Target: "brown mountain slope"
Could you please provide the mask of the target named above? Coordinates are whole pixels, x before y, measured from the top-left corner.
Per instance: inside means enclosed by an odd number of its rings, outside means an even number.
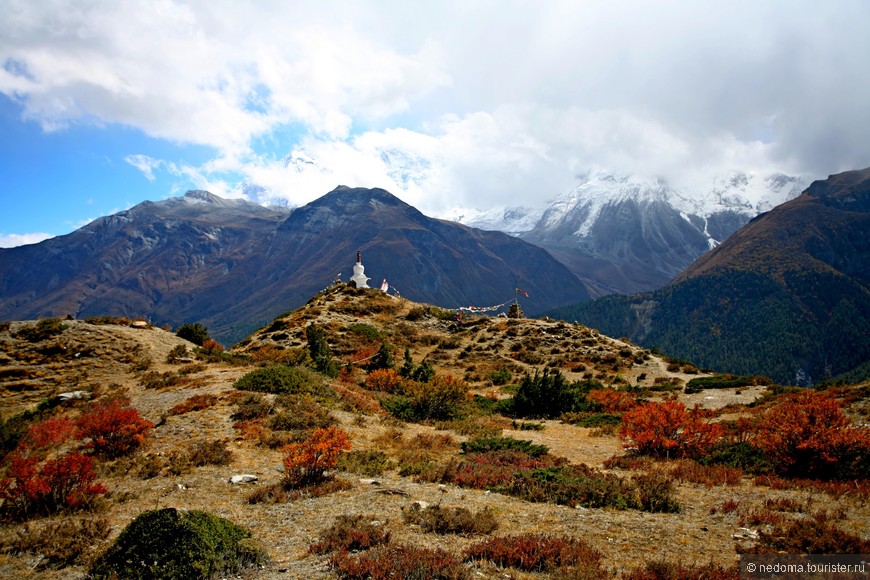
[[[499,232],[487,232],[428,217],[384,190],[341,187],[302,207],[289,212],[238,200],[227,200],[202,191],[154,203],[145,202],[123,212],[100,219],[71,234],[28,246],[0,250],[0,320],[72,315],[79,318],[95,315],[141,316],[158,325],[179,326],[186,322],[202,322],[222,343],[233,344],[282,311],[296,307],[343,273],[346,281],[360,248],[373,286],[379,286],[383,278],[409,298],[450,307],[499,304],[513,296],[516,285],[528,292],[530,313],[589,298],[584,286],[568,269],[542,249]]]
[[[848,373],[849,381],[870,375],[870,267],[870,169],[843,173],[812,184],[802,195],[754,219],[719,246],[700,258],[665,287],[653,293],[623,297],[610,297],[553,312],[554,316],[577,320],[615,336],[627,336],[643,344],[721,372],[767,375],[782,383],[807,385]]]

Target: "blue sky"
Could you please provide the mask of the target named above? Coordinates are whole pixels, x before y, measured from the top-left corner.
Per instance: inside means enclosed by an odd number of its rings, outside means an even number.
[[[870,34],[870,3],[863,0],[644,1],[393,1],[247,2],[224,0],[83,2],[4,0],[0,43],[0,248],[68,233],[91,220],[148,200],[160,200],[194,187],[262,203],[305,204],[341,184],[384,187],[430,215],[446,215],[454,209],[541,204],[572,188],[579,176],[593,168],[661,177],[700,196],[712,178],[733,171],[800,174],[814,178],[870,165]]]

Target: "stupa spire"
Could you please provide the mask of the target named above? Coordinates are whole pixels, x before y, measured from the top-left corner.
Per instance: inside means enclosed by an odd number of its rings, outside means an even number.
[[[364,267],[361,262],[361,250],[357,250],[356,262],[353,268],[353,275],[350,280],[355,284],[357,288],[369,288],[367,282],[370,278],[366,277],[364,273]]]

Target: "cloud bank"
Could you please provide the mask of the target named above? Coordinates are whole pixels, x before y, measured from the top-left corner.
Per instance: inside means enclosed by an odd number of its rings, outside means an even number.
[[[0,23],[0,90],[21,104],[25,116],[52,132],[77,124],[120,124],[172,143],[204,145],[213,149],[213,159],[196,167],[131,151],[122,156],[148,180],[161,172],[177,179],[180,188],[192,184],[226,195],[303,204],[341,184],[385,187],[422,210],[437,214],[453,206],[536,205],[561,193],[591,166],[661,176],[684,186],[730,170],[801,173],[816,177],[870,165],[870,71],[865,62],[870,52],[870,3],[860,0],[830,2],[790,0],[712,2],[674,1],[429,2],[234,2],[229,0],[80,2],[9,0]]]

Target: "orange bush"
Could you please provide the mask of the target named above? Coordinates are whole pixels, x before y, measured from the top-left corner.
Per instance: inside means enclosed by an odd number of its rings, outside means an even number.
[[[378,369],[370,372],[367,376],[365,382],[366,389],[374,391],[380,391],[390,393],[394,393],[400,389],[402,384],[402,377],[393,369]]]
[[[662,403],[648,402],[634,407],[623,415],[620,436],[627,441],[625,447],[636,447],[638,454],[665,457],[698,457],[709,451],[722,435],[723,431],[722,426],[704,421],[709,414],[697,406],[690,410],[683,404],[676,401],[667,401]]]
[[[867,466],[870,461],[870,428],[855,426],[843,411],[841,402],[831,394],[808,391],[790,396],[762,414],[752,443],[763,450],[772,460],[780,473],[792,476],[801,476],[825,479],[832,479],[870,476],[870,470]]]
[[[310,438],[301,442],[288,445],[283,448],[286,454],[283,461],[285,469],[284,484],[286,488],[295,488],[317,483],[325,479],[325,472],[335,468],[341,454],[351,448],[350,438],[346,432],[336,427],[315,429]]]
[[[91,439],[83,448],[92,450],[94,454],[110,458],[114,458],[129,454],[142,445],[149,431],[153,428],[154,424],[141,417],[137,409],[129,406],[129,399],[115,399],[108,401],[94,404],[80,417],[76,424],[79,438]]]
[[[637,401],[635,397],[629,393],[612,389],[594,389],[588,393],[587,398],[600,406],[602,411],[608,413],[624,413],[637,405]]]

